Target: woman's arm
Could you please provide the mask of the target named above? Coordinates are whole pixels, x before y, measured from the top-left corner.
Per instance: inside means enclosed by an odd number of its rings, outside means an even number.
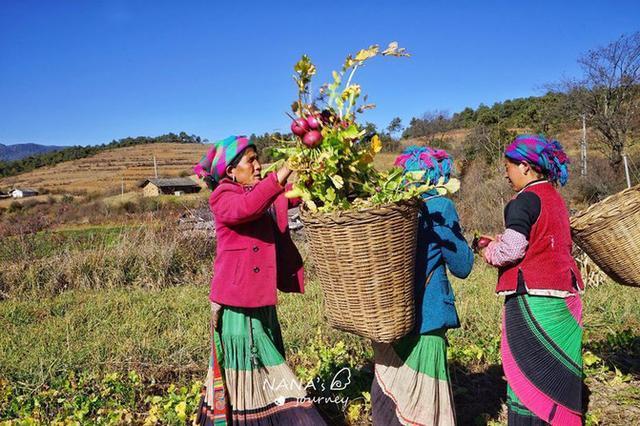
[[[216,221],[223,224],[232,226],[252,221],[256,219],[266,211],[279,194],[283,192],[284,188],[279,182],[280,178],[277,173],[270,173],[265,179],[261,181],[250,191],[239,193],[235,192],[233,188],[225,188],[223,184],[214,192],[210,200],[210,206]]]
[[[474,256],[472,251],[462,233],[458,215],[453,202],[448,200],[443,212],[444,221],[434,222],[434,232],[441,241],[440,248],[449,271],[455,276],[459,278],[466,278],[470,273],[472,269],[474,261]]]
[[[495,240],[490,243],[483,252],[484,259],[492,266],[500,267],[517,262],[525,256],[531,229],[539,217],[541,206],[540,198],[535,194],[531,192],[523,192],[510,202],[508,204],[505,209],[505,218],[506,230],[502,235],[498,235]]]
[[[522,234],[512,229],[506,229],[504,234],[496,236],[496,239],[490,242],[483,252],[483,256],[486,262],[493,266],[499,267],[516,262],[524,257],[528,244],[526,237]]]

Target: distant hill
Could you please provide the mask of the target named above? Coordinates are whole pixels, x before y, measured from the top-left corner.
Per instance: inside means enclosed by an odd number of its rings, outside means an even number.
[[[54,151],[57,151],[68,147],[56,146],[49,146],[30,143],[26,143],[24,144],[18,144],[8,145],[0,144],[0,161],[11,161],[20,160],[32,156]]]
[[[123,184],[125,192],[132,191],[139,191],[137,184],[145,179],[155,177],[154,162],[155,156],[159,177],[174,177],[191,175],[194,166],[211,145],[199,143],[155,143],[146,145],[137,145],[101,151],[89,157],[61,162],[55,165],[41,167],[34,170],[9,177],[0,178],[0,188],[24,187],[48,190],[54,193],[119,193]],[[580,130],[571,130],[558,135],[570,152],[575,152],[580,136]],[[455,129],[447,132],[445,136],[453,148],[462,142],[469,129]],[[397,153],[379,153],[376,159],[376,166],[385,169],[391,166]],[[423,138],[414,138],[401,141],[401,147],[415,144],[422,145],[428,142]]]
[[[56,193],[75,193],[94,192],[98,193],[119,192],[123,183],[125,191],[138,191],[137,184],[145,179],[155,177],[154,162],[155,155],[159,177],[174,177],[191,175],[193,167],[207,151],[209,145],[198,143],[153,143],[103,150],[89,157],[61,162],[51,166],[44,166],[15,176],[0,178],[0,188],[25,187],[47,190]]]
[[[102,152],[125,147],[163,143],[201,144],[207,140],[195,135],[190,135],[185,132],[180,132],[179,134],[171,133],[153,137],[146,136],[128,137],[113,141],[107,144],[88,146],[73,146],[54,151],[42,153],[14,161],[2,161],[0,158],[0,178],[17,175],[46,166],[52,166],[63,162],[90,157]]]

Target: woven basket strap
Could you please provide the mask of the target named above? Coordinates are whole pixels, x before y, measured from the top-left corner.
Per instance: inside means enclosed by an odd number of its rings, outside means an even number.
[[[430,272],[425,281],[425,283],[424,288],[426,289],[428,285],[429,284],[433,274],[435,271],[435,269]]]

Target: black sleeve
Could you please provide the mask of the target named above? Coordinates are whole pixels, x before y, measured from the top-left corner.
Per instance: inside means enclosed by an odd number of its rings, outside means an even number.
[[[528,241],[532,225],[537,221],[540,214],[541,204],[540,198],[536,194],[526,191],[520,194],[514,199],[508,203],[505,209],[505,225],[507,229],[511,229],[524,235]]]

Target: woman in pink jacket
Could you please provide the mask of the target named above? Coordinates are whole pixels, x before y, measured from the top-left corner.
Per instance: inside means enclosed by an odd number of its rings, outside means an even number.
[[[261,167],[255,145],[243,136],[233,136],[215,143],[194,169],[213,191],[209,203],[215,219],[217,248],[210,294],[212,313],[212,349],[205,389],[198,412],[197,423],[202,425],[239,424],[264,425],[313,425],[325,424],[313,404],[305,398],[304,388],[295,385],[298,380],[286,363],[283,342],[276,312],[277,290],[302,293],[304,289],[302,259],[289,234],[287,210],[300,202],[284,198],[285,184],[291,172],[286,166],[261,180]]]

